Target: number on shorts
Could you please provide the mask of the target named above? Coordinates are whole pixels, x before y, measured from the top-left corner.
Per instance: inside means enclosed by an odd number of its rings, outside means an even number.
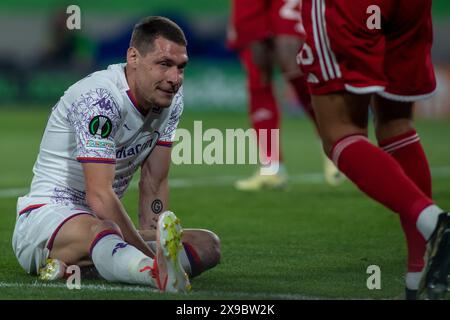
[[[298,22],[295,27],[297,32],[302,33],[304,33],[304,30],[302,22],[301,13],[301,7],[302,3],[300,2],[303,0],[284,0],[284,3],[280,9],[279,13],[281,18],[288,20],[293,20],[298,21]]]
[[[280,9],[280,17],[290,20],[301,20],[300,9],[299,11],[300,7],[301,0],[284,0],[284,4]]]
[[[302,49],[297,56],[297,63],[300,65],[310,65],[314,62],[314,58],[311,47],[306,43],[305,42]]]

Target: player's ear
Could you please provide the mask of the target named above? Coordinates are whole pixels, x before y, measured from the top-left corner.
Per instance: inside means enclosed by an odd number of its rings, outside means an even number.
[[[140,56],[138,50],[134,47],[129,47],[127,51],[127,65],[129,65],[132,67],[136,67]]]

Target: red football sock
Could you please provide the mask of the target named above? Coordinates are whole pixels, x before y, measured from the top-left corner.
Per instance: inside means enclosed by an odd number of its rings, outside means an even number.
[[[247,83],[249,95],[249,112],[252,126],[258,133],[262,129],[267,129],[267,147],[263,144],[259,144],[259,134],[258,135],[258,142],[261,155],[264,161],[270,159],[273,161],[282,161],[280,146],[278,144],[279,155],[272,155],[272,149],[275,150],[276,146],[271,145],[274,143],[278,143],[276,139],[272,140],[271,129],[280,129],[280,113],[278,105],[275,99],[273,87],[271,83],[263,83],[260,71],[253,61],[251,52],[249,49],[245,49],[240,52],[241,61],[247,72]]]
[[[386,153],[377,147],[371,144],[365,135],[352,135],[344,138],[335,143],[331,152],[331,158],[338,168],[365,193],[372,198],[398,214],[409,224],[415,224],[419,215],[423,209],[433,204],[432,200],[423,193],[405,173],[399,164]]]
[[[429,197],[432,198],[432,186],[430,169],[427,158],[420,142],[420,138],[414,129],[408,132],[379,142],[379,144],[382,149],[390,154],[396,159],[410,179],[414,181],[417,186]]]
[[[432,188],[431,175],[428,162],[420,141],[421,140],[414,129],[408,132],[379,142],[379,144],[382,149],[392,155],[401,166],[406,174],[416,185],[420,190],[430,198],[432,198]],[[424,256],[426,248],[426,241],[422,235],[417,229],[415,224],[411,224],[401,217],[400,218],[402,226],[405,231],[408,249],[408,272],[417,272],[421,271],[424,265]]]
[[[302,75],[303,76],[299,76],[292,78],[288,79],[292,86],[301,105],[303,109],[312,121],[316,124],[316,120],[314,111],[312,105],[311,101],[311,97],[306,79],[306,76]]]

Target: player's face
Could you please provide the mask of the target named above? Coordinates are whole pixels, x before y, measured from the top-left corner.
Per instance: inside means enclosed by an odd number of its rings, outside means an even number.
[[[144,107],[149,106],[155,106],[165,108],[170,106],[175,95],[183,83],[184,73],[184,69],[187,63],[188,59],[186,47],[173,42],[164,38],[160,37],[153,42],[153,49],[144,56],[138,56],[136,68],[136,88],[138,96],[143,100]]]

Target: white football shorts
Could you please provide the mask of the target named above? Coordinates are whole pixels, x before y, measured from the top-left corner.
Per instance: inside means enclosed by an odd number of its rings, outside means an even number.
[[[44,266],[51,250],[55,238],[59,230],[67,221],[76,216],[83,214],[95,215],[89,209],[74,205],[52,204],[30,204],[30,198],[26,197],[19,197],[17,205],[17,218],[12,240],[13,250],[20,264],[25,271],[30,274],[36,275],[40,268]]]

